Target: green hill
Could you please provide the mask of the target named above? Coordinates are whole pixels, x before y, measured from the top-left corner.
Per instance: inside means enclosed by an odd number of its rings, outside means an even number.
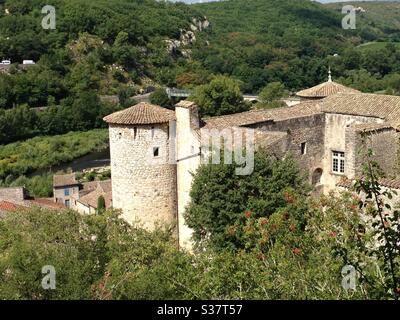
[[[367,32],[377,34],[384,38],[389,37],[397,41],[400,41],[400,2],[396,1],[363,1],[361,2],[346,2],[346,5],[352,5],[357,8],[361,7],[364,10],[357,12],[357,19],[358,27],[365,30],[365,36],[368,36]],[[331,4],[326,4],[326,7],[340,12],[344,4],[342,3],[333,3]]]
[[[385,42],[393,40],[395,36],[379,22],[373,22],[369,16],[362,20],[356,30],[342,30],[341,25],[343,15],[334,7],[307,0],[233,0],[192,5],[151,0],[55,0],[51,3],[56,9],[56,30],[45,30],[41,27],[43,0],[0,0],[0,58],[7,58],[20,63],[23,59],[35,60],[37,65],[22,68],[16,64],[9,68],[0,67],[0,137],[4,137],[0,144],[40,134],[51,135],[103,126],[102,116],[115,110],[132,104],[130,97],[151,86],[168,86],[191,88],[209,82],[215,75],[224,74],[240,80],[243,93],[257,93],[270,82],[281,82],[291,91],[312,86],[326,79],[328,66],[332,66],[334,78],[365,91],[387,90],[387,84],[383,79],[398,72],[400,52],[394,47],[382,47],[375,50],[360,50],[357,46],[369,42]],[[111,106],[101,101],[98,96],[119,96],[120,105]],[[39,113],[29,108],[50,107]],[[13,123],[21,124],[14,128]]]

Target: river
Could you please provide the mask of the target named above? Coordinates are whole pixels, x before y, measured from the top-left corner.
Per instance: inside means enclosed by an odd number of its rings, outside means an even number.
[[[74,172],[81,171],[97,167],[102,167],[110,165],[110,149],[108,148],[103,150],[94,152],[73,160],[73,161],[68,162],[60,164],[47,168],[37,170],[29,175],[30,176],[42,175],[48,172],[54,172],[71,170]]]

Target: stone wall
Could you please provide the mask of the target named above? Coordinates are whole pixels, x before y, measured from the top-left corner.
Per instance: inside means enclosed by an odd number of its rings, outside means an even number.
[[[112,181],[113,207],[122,210],[124,218],[131,224],[136,223],[150,230],[157,225],[176,224],[177,201],[176,178],[176,164],[170,161],[169,124],[125,126],[111,124],[109,129]],[[159,155],[154,157],[154,148],[158,148]]]
[[[365,156],[366,152],[369,148],[373,151],[372,160],[377,162],[382,170],[383,170],[386,176],[391,178],[396,176],[399,171],[398,165],[399,147],[399,134],[394,128],[385,128],[367,132],[363,140],[361,132],[356,132],[349,130],[349,139],[346,135],[346,140],[348,140],[348,145],[353,147],[352,154],[356,154],[354,161],[354,176],[349,176],[349,178],[353,178],[355,176],[360,176],[362,173],[362,166],[367,160]]]
[[[349,115],[325,113],[325,127],[323,166],[323,173],[321,181],[324,186],[324,192],[327,193],[335,188],[337,184],[344,175],[350,178],[354,177],[357,164],[355,163],[357,156],[355,145],[355,139],[352,135],[351,127],[357,124],[370,123],[383,123],[382,119],[370,117]],[[332,172],[332,151],[345,152],[345,172],[342,174]]]
[[[300,167],[308,176],[310,183],[312,183],[313,172],[322,167],[322,160],[324,152],[324,142],[325,120],[323,113],[315,115],[278,121],[268,122],[261,124],[257,124],[252,127],[268,131],[279,132],[283,132],[287,133],[286,138],[286,142],[279,141],[279,148],[285,148],[284,152],[292,155],[298,163]],[[305,154],[302,154],[301,146],[305,142],[306,150]]]
[[[0,201],[10,201],[18,203],[23,203],[26,197],[26,190],[22,187],[14,187],[12,188],[0,188]]]
[[[79,199],[79,186],[77,185],[71,185],[73,186],[69,186],[57,187],[53,188],[53,193],[54,201],[58,203],[63,203],[61,204],[66,205],[66,200],[70,200],[70,207],[74,208],[75,199]],[[69,189],[69,195],[65,196],[65,189]]]

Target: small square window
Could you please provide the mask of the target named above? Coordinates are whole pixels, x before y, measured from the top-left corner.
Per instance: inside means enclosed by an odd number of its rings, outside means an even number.
[[[159,147],[154,147],[153,150],[153,155],[154,157],[158,157],[159,155]]]
[[[69,188],[65,188],[64,191],[64,196],[69,196],[70,194],[70,189]]]
[[[306,142],[302,142],[304,143],[301,143],[301,155],[305,155],[307,152],[307,146]]]

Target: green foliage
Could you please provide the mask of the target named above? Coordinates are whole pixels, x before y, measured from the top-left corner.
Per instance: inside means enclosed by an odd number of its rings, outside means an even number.
[[[360,151],[361,155],[366,159],[362,170],[363,174],[363,178],[357,181],[354,188],[357,192],[365,195],[365,200],[360,200],[358,204],[360,208],[364,211],[366,216],[361,226],[367,232],[364,236],[367,240],[363,243],[357,243],[357,252],[353,255],[348,255],[347,248],[342,249],[341,253],[349,262],[353,264],[360,273],[363,281],[374,287],[373,293],[378,297],[385,297],[400,300],[400,210],[392,208],[391,200],[397,192],[381,187],[378,180],[382,177],[382,171],[376,161],[373,160],[374,155],[373,150],[367,147],[369,137],[367,133],[363,133],[362,138],[363,145]],[[371,274],[368,263],[372,260],[374,265],[381,271],[379,276]]]
[[[263,149],[255,153],[254,166],[254,171],[251,175],[241,176],[235,174],[236,165],[216,164],[202,165],[196,173],[191,191],[191,202],[185,214],[185,220],[188,226],[194,230],[193,236],[199,245],[207,244],[215,248],[229,248],[236,249],[245,247],[246,241],[243,233],[232,235],[232,230],[243,224],[247,213],[257,218],[268,217],[280,208],[287,208],[288,204],[285,191],[289,192],[288,187],[299,191],[292,196],[302,198],[302,193],[306,190],[304,181],[301,176],[298,168],[291,156],[283,160],[278,160],[267,154]]]
[[[106,206],[105,204],[105,200],[103,195],[101,195],[97,200],[97,213],[102,213],[104,210]]]
[[[105,217],[98,218],[94,217],[85,218],[74,212],[41,210],[37,207],[31,210],[8,214],[5,219],[0,221],[0,279],[0,295],[2,299],[89,299],[91,295],[91,284],[99,278],[104,271],[105,248],[99,231],[104,223]],[[44,290],[41,285],[41,281],[44,276],[41,271],[43,266],[54,265],[56,272],[56,290]]]
[[[283,101],[279,100],[283,98],[289,96],[289,91],[285,89],[285,85],[279,82],[273,82],[271,83],[270,83],[260,91],[259,96],[261,103],[257,104],[256,108],[272,108],[283,107],[286,105]]]
[[[201,116],[216,116],[235,113],[245,111],[248,109],[244,102],[243,97],[238,82],[223,76],[217,76],[208,84],[197,87],[194,94],[189,99],[195,102],[199,107],[199,112]]]
[[[164,88],[157,88],[150,96],[150,102],[153,104],[157,105],[170,109],[175,109],[171,100],[168,96]]]
[[[14,180],[11,180],[14,178],[9,177],[5,181],[0,183],[0,187],[19,187],[24,186],[28,192],[29,196],[42,197],[49,197],[53,195],[53,173],[43,173],[45,174],[37,175],[32,177],[28,177],[24,175],[20,176]]]
[[[96,129],[88,132],[77,132],[58,136],[46,137],[37,137],[23,142],[19,142],[5,145],[0,148],[0,180],[6,180],[8,183],[22,175],[27,174],[40,169],[46,169],[61,163],[70,161],[93,151],[105,149],[108,145],[108,132],[104,129]]]

